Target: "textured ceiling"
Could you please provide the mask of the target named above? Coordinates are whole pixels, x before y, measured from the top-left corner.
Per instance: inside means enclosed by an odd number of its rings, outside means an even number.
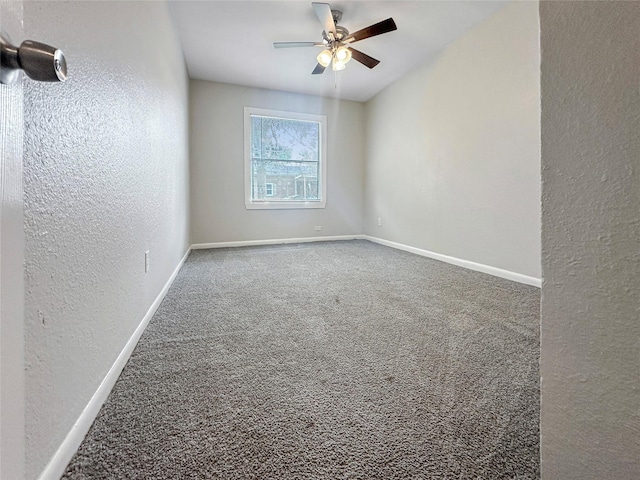
[[[322,28],[309,1],[175,1],[169,4],[181,40],[190,78],[362,101],[366,101],[404,74],[433,57],[453,40],[501,8],[506,2],[482,1],[342,1],[330,2],[332,8],[344,12],[341,24],[352,32],[392,16],[399,30],[357,42],[354,47],[382,62],[372,70],[352,60],[344,71],[335,73],[328,68],[323,75],[311,75],[320,49],[316,47],[276,49],[271,44],[275,41],[320,41]]]

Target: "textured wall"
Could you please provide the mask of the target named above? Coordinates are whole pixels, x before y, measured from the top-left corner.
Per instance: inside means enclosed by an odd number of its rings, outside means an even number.
[[[165,2],[24,2],[25,36],[59,46],[66,54],[69,66],[69,80],[61,85],[25,83],[25,160],[26,308],[27,478],[36,478],[64,438],[188,248],[188,151],[187,78],[181,53]],[[150,251],[151,272],[144,273],[144,250]]]
[[[11,85],[0,84],[0,479],[23,479],[24,463],[24,335],[23,329],[24,285],[22,278],[24,242],[23,225],[23,86],[20,80]],[[22,41],[23,2],[19,1],[0,0],[0,17],[3,36],[8,34],[14,43]]]
[[[364,107],[361,103],[202,81],[190,81],[191,214],[192,242],[199,243],[307,237],[330,235],[350,235],[362,233],[364,148]],[[325,209],[246,210],[244,200],[244,160],[243,125],[244,106],[327,115],[328,146],[327,159],[327,200]],[[322,225],[322,232],[314,231],[314,225]]]
[[[368,102],[367,154],[365,196],[365,233],[376,237],[538,278],[540,273],[540,138],[538,10],[536,2],[521,2],[506,7],[449,45],[439,57],[396,82]]]
[[[640,4],[636,2],[540,2],[542,62],[542,256],[543,278],[541,309],[541,364],[542,386],[541,411],[542,478],[546,480],[631,479],[640,477],[640,56]]]

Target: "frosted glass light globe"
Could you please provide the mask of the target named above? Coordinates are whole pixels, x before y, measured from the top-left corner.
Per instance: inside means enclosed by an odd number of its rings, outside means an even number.
[[[350,60],[352,56],[351,52],[347,47],[341,46],[336,50],[336,58],[341,62],[345,64]]]
[[[324,67],[327,67],[331,61],[332,60],[332,56],[330,51],[328,50],[323,50],[317,57],[317,59],[318,63]]]

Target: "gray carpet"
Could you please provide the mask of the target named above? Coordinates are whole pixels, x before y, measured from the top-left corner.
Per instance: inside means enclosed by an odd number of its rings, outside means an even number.
[[[157,312],[63,478],[70,479],[539,479],[539,290],[364,241],[347,241],[193,251]]]

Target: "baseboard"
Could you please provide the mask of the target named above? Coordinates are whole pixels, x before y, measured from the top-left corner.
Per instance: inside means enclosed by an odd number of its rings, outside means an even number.
[[[274,239],[257,240],[204,243],[195,244],[191,245],[191,249],[206,249],[234,247],[270,245],[297,243],[315,242],[326,241],[339,241],[346,240],[363,239],[364,235],[343,235],[339,236],[308,237],[298,238]]]
[[[541,288],[541,279],[498,268],[433,252],[371,236],[370,235],[352,235],[314,237],[237,241],[192,244],[190,249],[208,249],[234,247],[286,244],[291,243],[296,243],[364,239],[376,243],[434,259],[473,270],[503,278],[520,283]]]
[[[434,259],[455,265],[488,274],[503,278],[520,283],[541,288],[541,279],[482,264],[445,255],[390,241],[383,239],[366,235],[361,236],[361,237],[372,242]]]
[[[99,386],[60,446],[38,478],[38,480],[59,480],[90,428],[116,382],[149,322],[155,313],[189,254],[191,249],[189,248],[158,295],[122,350]]]

